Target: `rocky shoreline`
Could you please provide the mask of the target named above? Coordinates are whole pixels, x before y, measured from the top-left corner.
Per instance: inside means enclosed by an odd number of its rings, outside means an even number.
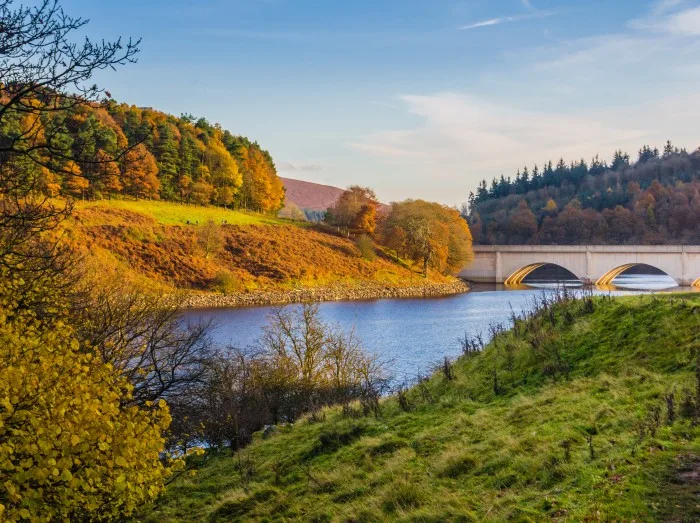
[[[231,294],[209,293],[190,294],[185,301],[185,307],[192,309],[217,308],[231,308],[266,305],[277,305],[321,301],[363,300],[385,298],[415,298],[444,296],[464,293],[469,291],[469,285],[464,281],[459,279],[447,283],[425,282],[417,285],[399,286],[385,284],[369,283],[358,286],[341,286],[310,288],[302,288],[285,291],[257,291]]]

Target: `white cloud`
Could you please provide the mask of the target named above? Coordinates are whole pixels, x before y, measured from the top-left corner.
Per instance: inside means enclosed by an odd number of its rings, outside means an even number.
[[[632,29],[662,33],[678,36],[700,36],[700,6],[690,6],[688,0],[661,0],[655,4],[647,16],[635,19],[630,21],[629,25]]]
[[[530,19],[547,17],[552,15],[552,12],[540,11],[530,13],[521,15],[499,17],[480,21],[458,27],[458,30],[468,30],[499,25],[506,23],[516,22]]]
[[[456,93],[441,93],[427,96],[408,95],[401,98],[412,114],[422,117],[424,122],[422,126],[409,131],[379,132],[362,141],[349,144],[353,148],[393,160],[411,158],[440,165],[447,171],[473,171],[494,173],[513,170],[526,162],[530,164],[562,156],[569,159],[592,156],[596,152],[607,153],[622,145],[639,145],[656,134],[656,130],[630,118],[624,111],[596,114],[558,113],[524,110]],[[677,116],[681,113],[688,114],[684,104],[680,107],[666,104],[665,111],[671,110]],[[659,106],[656,110],[660,118],[663,112]],[[695,101],[700,102],[700,94]]]
[[[700,7],[695,7],[669,16],[666,22],[665,27],[668,32],[674,34],[700,36]]]

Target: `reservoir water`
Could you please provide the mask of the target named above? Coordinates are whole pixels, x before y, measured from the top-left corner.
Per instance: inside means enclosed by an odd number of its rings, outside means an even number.
[[[508,324],[512,309],[518,313],[529,307],[538,294],[552,288],[552,280],[541,278],[522,288],[506,289],[501,286],[474,286],[472,291],[465,294],[440,298],[396,299],[320,303],[320,312],[324,320],[345,329],[355,329],[365,348],[378,356],[385,364],[395,383],[414,380],[418,375],[429,373],[445,356],[456,357],[461,353],[458,338],[466,333],[473,335],[480,333],[487,339],[490,324]],[[192,310],[184,313],[188,320],[213,320],[216,325],[214,337],[219,344],[243,348],[255,346],[259,339],[272,307],[251,307],[253,308]],[[674,281],[661,274],[633,274],[624,274],[615,281],[615,289],[594,290],[598,293],[629,294],[641,292],[655,292],[675,286]]]

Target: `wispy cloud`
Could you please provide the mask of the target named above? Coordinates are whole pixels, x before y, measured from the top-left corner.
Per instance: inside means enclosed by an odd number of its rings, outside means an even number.
[[[549,17],[554,13],[547,11],[537,11],[521,15],[498,17],[484,20],[458,27],[458,29],[463,31],[486,27],[495,26],[503,24],[517,22],[530,19]]]
[[[691,2],[688,0],[660,0],[654,4],[650,12],[644,17],[631,20],[628,24],[630,28],[641,31],[650,31],[658,33],[665,33],[677,36],[700,36],[700,7],[696,1]]]
[[[700,94],[660,100],[651,105],[629,107],[603,111],[580,111],[562,114],[553,111],[527,110],[474,97],[455,93],[441,93],[427,96],[412,95],[400,97],[411,113],[423,118],[425,124],[412,130],[379,132],[358,141],[347,144],[350,148],[377,156],[391,163],[412,161],[440,167],[431,176],[453,178],[466,170],[475,177],[512,171],[526,163],[530,164],[560,157],[568,159],[589,158],[598,153],[607,154],[620,147],[633,152],[644,143],[660,144],[670,137],[678,140],[680,145],[695,145],[686,141],[694,134],[694,121],[700,117]]]

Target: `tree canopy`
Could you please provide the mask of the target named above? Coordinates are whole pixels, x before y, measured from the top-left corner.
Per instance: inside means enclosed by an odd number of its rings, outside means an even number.
[[[662,152],[649,146],[641,147],[634,164],[627,153],[616,151],[610,165],[596,157],[588,164],[583,160],[567,164],[561,159],[555,167],[548,161],[541,172],[538,166],[518,172],[514,180],[503,177],[493,180],[490,187],[483,181],[469,199],[469,207],[462,211],[470,226],[477,244],[521,244],[525,243],[568,244],[590,243],[595,244],[627,244],[700,243],[700,152],[688,153],[667,142]]]
[[[382,229],[381,233],[384,244],[400,256],[422,264],[423,272],[426,276],[429,268],[445,274],[456,273],[473,259],[472,244],[472,237],[468,226],[457,210],[442,205],[421,200],[407,200],[399,203],[393,203],[387,216],[382,222]]]

